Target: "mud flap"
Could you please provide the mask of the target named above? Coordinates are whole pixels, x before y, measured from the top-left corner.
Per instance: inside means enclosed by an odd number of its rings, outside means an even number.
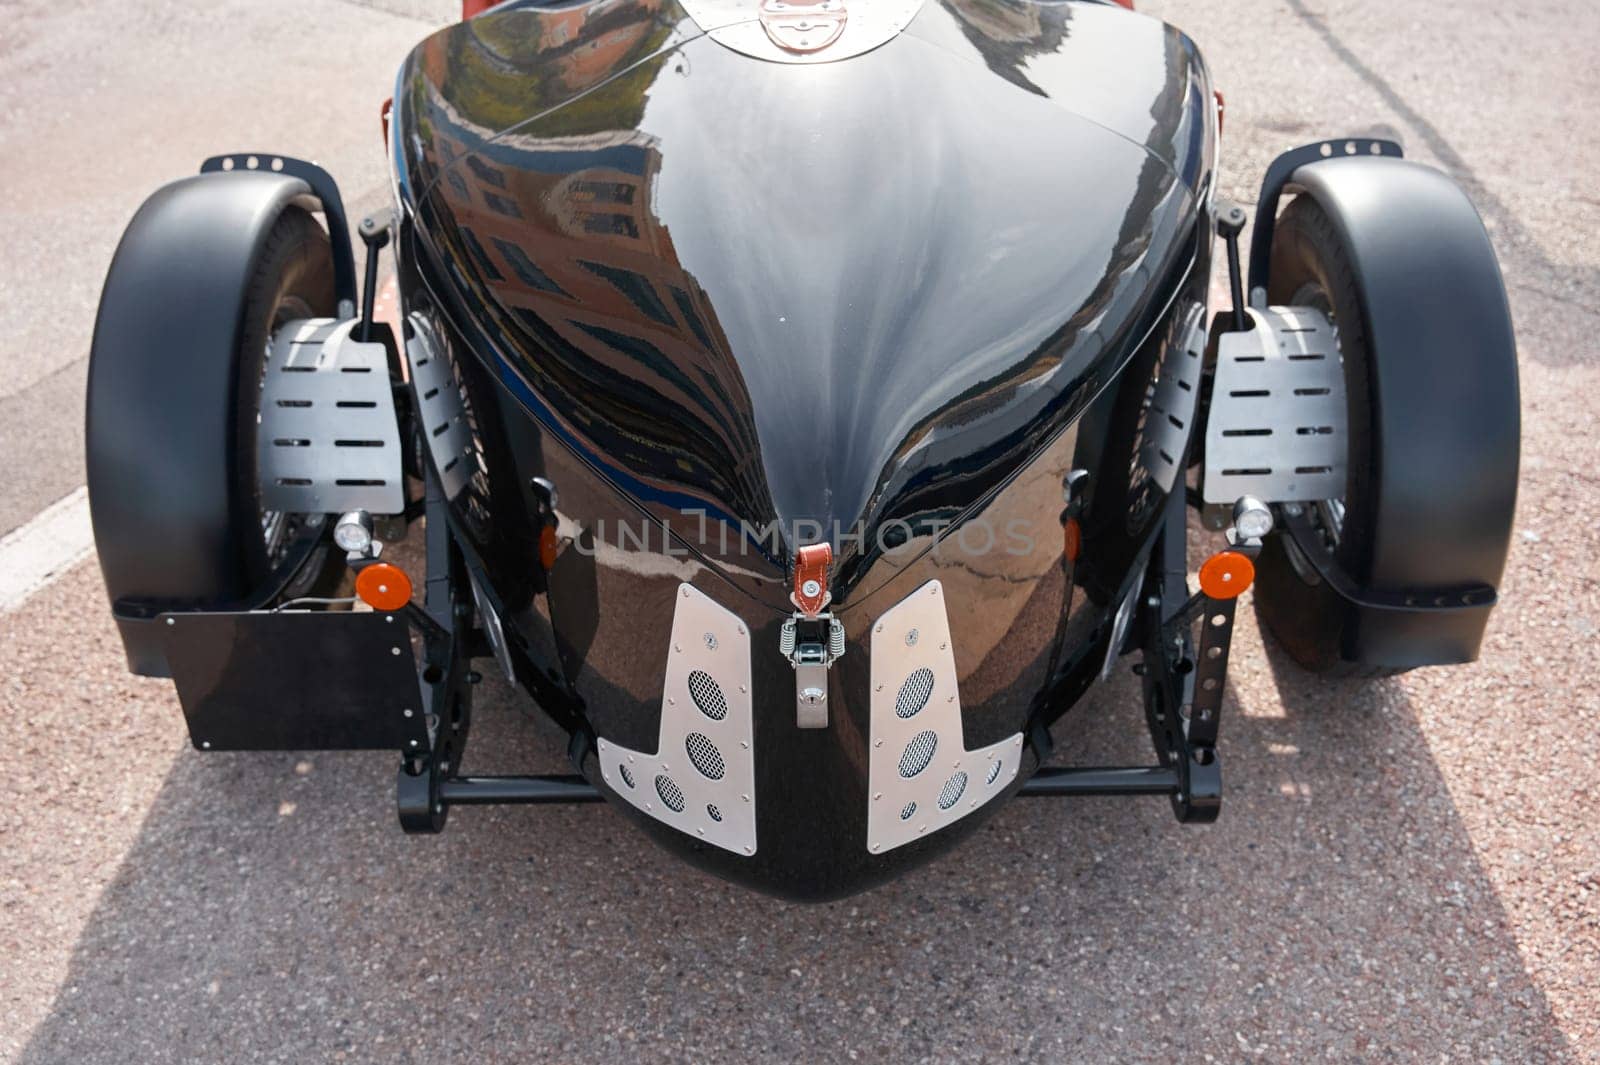
[[[409,627],[402,616],[389,613],[257,611],[163,614],[156,621],[194,746],[203,750],[427,750],[429,737]]]

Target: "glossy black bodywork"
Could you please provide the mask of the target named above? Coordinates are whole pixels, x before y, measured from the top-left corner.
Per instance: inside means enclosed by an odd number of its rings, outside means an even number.
[[[1106,619],[1152,537],[1167,489],[1137,459],[1151,379],[1184,342],[1206,297],[1215,132],[1208,77],[1189,39],[1153,20],[1098,3],[929,3],[898,39],[844,62],[799,67],[750,59],[707,39],[671,0],[635,0],[550,10],[512,5],[433,36],[401,71],[393,139],[402,221],[402,289],[407,308],[437,317],[472,406],[485,465],[452,511],[503,606],[522,665],[565,691],[595,734],[641,751],[654,749],[675,588],[688,580],[749,622],[754,646],[759,852],[741,859],[639,818],[655,837],[723,876],[794,898],[837,897],[894,875],[971,831],[998,802],[931,838],[875,858],[865,848],[868,631],[877,615],[935,576],[957,610],[957,662],[968,748],[998,741],[1065,710],[1068,679],[1105,651]],[[836,543],[833,591],[850,649],[831,674],[829,729],[796,729],[793,672],[776,650],[793,548],[825,538]],[[536,475],[558,486],[562,545],[548,573],[538,563]],[[1075,567],[1063,557],[1063,487],[1071,470],[1086,469],[1083,554]]]

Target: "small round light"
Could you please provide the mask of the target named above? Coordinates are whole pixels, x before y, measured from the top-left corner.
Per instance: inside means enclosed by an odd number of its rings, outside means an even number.
[[[1238,536],[1246,540],[1260,539],[1270,534],[1274,526],[1274,520],[1270,508],[1258,499],[1246,495],[1237,501],[1234,508],[1234,523]]]
[[[347,552],[364,553],[372,547],[373,537],[370,516],[364,511],[357,510],[342,515],[335,526],[334,541],[339,548]]]

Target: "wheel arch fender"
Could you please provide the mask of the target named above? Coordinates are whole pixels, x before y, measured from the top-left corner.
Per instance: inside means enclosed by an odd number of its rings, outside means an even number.
[[[147,621],[159,608],[222,604],[246,595],[235,489],[237,364],[248,281],[276,220],[289,208],[318,209],[311,187],[297,177],[265,172],[228,172],[187,177],[156,190],[135,214],[116,249],[103,289],[90,352],[86,409],[86,471],[93,528],[104,579],[134,672],[164,676],[166,666]]]
[[[1450,590],[1468,586],[1498,587],[1508,555],[1518,489],[1521,425],[1516,340],[1502,274],[1484,222],[1462,188],[1444,172],[1402,159],[1376,155],[1326,159],[1298,167],[1288,185],[1319,204],[1339,233],[1357,277],[1362,313],[1372,355],[1370,377],[1376,510],[1370,572],[1350,575],[1369,588],[1387,592]],[[1419,614],[1359,609],[1347,657],[1377,665],[1410,666],[1475,659],[1487,619],[1488,609]]]

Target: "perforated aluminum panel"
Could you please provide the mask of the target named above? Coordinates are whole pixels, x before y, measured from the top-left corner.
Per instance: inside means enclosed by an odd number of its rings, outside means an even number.
[[[414,313],[407,318],[410,334],[406,342],[406,352],[423,432],[446,498],[453,499],[480,468],[480,460],[467,417],[460,384],[445,353],[443,342],[426,316]]]
[[[874,626],[871,638],[871,667],[868,847],[874,854],[888,851],[952,824],[1003,792],[1019,773],[1023,737],[1020,733],[984,749],[969,751],[965,746],[953,648],[941,582],[931,581],[885,613]]]
[[[1348,434],[1345,380],[1335,328],[1322,313],[1307,307],[1278,307],[1265,311],[1251,310],[1255,330],[1221,334],[1207,428],[1203,493],[1206,503],[1231,504],[1246,494],[1270,503],[1316,501],[1342,498],[1346,488]]]
[[[686,583],[679,588],[666,669],[657,754],[628,750],[601,737],[598,751],[603,780],[627,802],[665,824],[727,850],[744,855],[755,854],[757,844],[751,685],[751,640],[741,619]]]
[[[1198,403],[1206,343],[1203,311],[1197,307],[1183,330],[1184,343],[1181,348],[1173,347],[1161,362],[1139,439],[1139,460],[1163,493],[1170,491],[1180,476]]]
[[[385,348],[381,344],[356,342],[351,336],[355,320],[313,319],[290,323],[278,332],[266,357],[258,437],[258,455],[263,509],[294,514],[335,513],[359,509],[382,515],[399,514],[405,507],[399,433]]]

